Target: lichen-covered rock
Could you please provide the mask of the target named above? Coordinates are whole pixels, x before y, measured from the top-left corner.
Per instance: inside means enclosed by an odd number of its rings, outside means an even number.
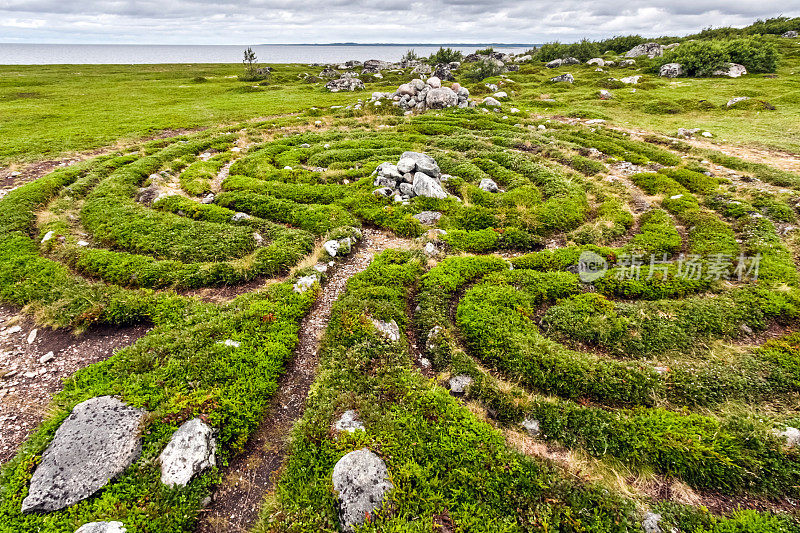
[[[684,75],[684,70],[681,64],[677,63],[668,63],[661,66],[659,73],[660,77],[676,78]]]
[[[488,178],[484,178],[480,181],[479,188],[487,192],[492,193],[498,193],[499,189],[496,183],[492,179]]]
[[[65,508],[89,497],[130,466],[140,453],[141,448],[139,427],[145,414],[144,410],[132,407],[111,396],[102,396],[89,399],[77,405],[56,431],[52,441],[45,451],[32,477],[28,494],[22,503],[22,512],[50,512]]]
[[[74,532],[76,533],[126,533],[127,531],[122,522],[114,521],[104,522],[92,522],[83,525]]]
[[[359,78],[339,78],[341,79],[329,81],[325,86],[330,92],[340,92],[347,91],[351,92],[366,89],[364,84]]]
[[[483,100],[482,104],[489,107],[498,108],[502,107],[502,105],[498,100],[493,97],[487,97]]]
[[[341,416],[334,426],[337,431],[352,433],[358,430],[364,430],[365,428],[363,424],[359,419],[358,414],[355,410],[346,410]]]
[[[437,211],[423,211],[419,213],[412,216],[422,224],[425,225],[434,225],[438,222],[442,215],[442,213]]]
[[[371,320],[374,327],[382,337],[392,342],[396,342],[400,340],[400,330],[398,325],[395,320],[387,322],[372,318]]]
[[[554,77],[549,80],[552,82],[563,82],[570,83],[570,84],[574,83],[574,79],[573,75],[569,73],[566,73],[561,75]]]
[[[215,465],[216,442],[213,429],[197,417],[186,422],[175,432],[167,445],[159,456],[159,461],[161,465],[161,483],[170,486],[186,486],[194,476]],[[313,275],[308,277],[316,279]]]
[[[338,492],[339,518],[341,528],[347,532],[353,532],[357,526],[362,525],[372,512],[381,508],[384,499],[389,491],[394,487],[389,478],[388,470],[382,459],[368,449],[364,448],[344,455],[335,465],[332,476],[334,490]]]
[[[428,109],[441,109],[458,106],[458,94],[450,88],[444,87],[432,88],[427,94],[425,102]]]
[[[631,58],[643,56],[646,56],[650,58],[659,57],[663,55],[663,47],[659,43],[653,42],[648,42],[636,46],[630,50],[625,55],[626,58]]]
[[[643,77],[640,75],[635,75],[633,76],[625,77],[620,79],[619,81],[625,84],[634,84],[634,85],[639,83],[639,80]]]
[[[606,66],[605,65],[605,61],[601,58],[591,58],[593,59],[589,59],[586,63],[588,65],[596,65],[600,67]]]
[[[663,533],[663,531],[659,524],[661,520],[662,516],[659,514],[650,512],[646,513],[642,523],[642,528],[645,533]]]
[[[413,160],[415,163],[415,168],[406,172],[420,172],[425,174],[434,178],[439,178],[441,174],[440,168],[434,158],[426,154],[415,152],[407,151],[401,154],[401,160]]]
[[[336,257],[339,250],[340,246],[339,242],[335,240],[329,240],[324,243],[323,246],[324,251],[331,257]]]
[[[733,78],[737,78],[747,74],[747,69],[743,65],[734,63],[726,63],[722,68],[717,70],[713,72],[713,76],[721,76]]]
[[[428,175],[421,172],[417,172],[414,177],[413,188],[415,195],[419,196],[442,199],[446,199],[448,195],[444,190],[436,179]]]
[[[521,424],[526,431],[529,435],[535,437],[539,435],[541,431],[540,427],[540,423],[537,419],[531,418],[526,418]]]
[[[472,382],[473,378],[467,375],[458,375],[451,378],[448,383],[451,391],[455,394],[463,394]]]

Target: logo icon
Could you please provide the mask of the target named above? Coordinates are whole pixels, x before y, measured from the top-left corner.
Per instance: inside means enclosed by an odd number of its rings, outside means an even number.
[[[602,277],[608,271],[608,263],[604,257],[594,252],[589,251],[585,251],[580,254],[578,265],[578,273],[580,280],[584,283],[590,283]]]

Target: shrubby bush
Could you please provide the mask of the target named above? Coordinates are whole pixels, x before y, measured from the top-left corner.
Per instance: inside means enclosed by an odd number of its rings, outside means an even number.
[[[710,76],[713,72],[722,68],[724,64],[730,62],[743,64],[750,73],[769,72],[774,72],[778,63],[778,53],[774,44],[757,38],[747,38],[728,41],[711,40],[707,41],[693,41],[685,42],[676,48],[668,51],[664,55],[657,63],[657,67],[667,63],[680,63],[688,76]]]

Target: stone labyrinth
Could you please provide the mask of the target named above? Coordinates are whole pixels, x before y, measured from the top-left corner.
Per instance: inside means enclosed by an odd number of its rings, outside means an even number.
[[[155,141],[56,170],[0,199],[0,294],[5,302],[28,308],[43,325],[84,329],[96,324],[153,324],[149,334],[105,361],[84,368],[66,381],[50,415],[2,472],[1,531],[20,531],[193,531],[229,460],[247,448],[297,344],[299,326],[326,280],[359,244],[364,227],[407,238],[411,249],[385,251],[363,272],[354,276],[334,309],[320,353],[320,370],[269,507],[275,531],[406,530],[412,522],[453,531],[636,530],[644,521],[661,527],[722,519],[697,510],[712,500],[737,500],[753,510],[781,509],[800,493],[800,460],[797,454],[800,335],[794,332],[800,312],[796,237],[800,176],[661,137],[632,135],[589,120],[561,122],[468,109],[416,116],[293,117]],[[370,479],[353,474],[361,459],[369,462]],[[345,411],[347,431],[334,427]],[[609,491],[613,477],[626,489]]]

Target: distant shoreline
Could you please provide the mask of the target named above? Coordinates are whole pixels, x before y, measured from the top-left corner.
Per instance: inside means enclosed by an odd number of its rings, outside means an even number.
[[[54,65],[58,64],[87,65],[115,64],[119,65],[142,64],[232,64],[241,63],[243,50],[249,45],[154,45],[130,44],[27,44],[1,43],[0,48],[0,65]],[[323,44],[296,44],[250,45],[257,55],[259,62],[265,64],[338,64],[346,61],[375,59],[393,62],[399,61],[408,49],[413,49],[421,57],[429,56],[441,47],[453,48],[467,54],[489,47],[508,53],[520,53],[528,50],[535,45],[493,44],[488,43],[474,44],[425,44],[415,43],[401,44],[357,43]]]

